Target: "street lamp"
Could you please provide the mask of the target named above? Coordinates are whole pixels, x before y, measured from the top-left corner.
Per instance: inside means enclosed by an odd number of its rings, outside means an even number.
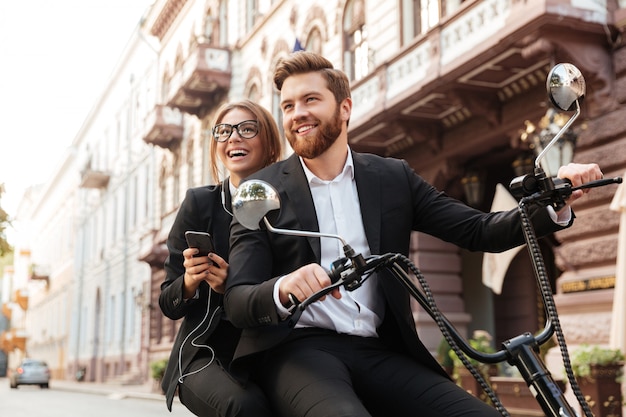
[[[475,169],[470,169],[466,174],[461,180],[465,196],[469,205],[475,207],[479,205],[482,201],[485,187],[484,177],[482,173]]]
[[[528,142],[530,148],[534,150],[535,154],[539,155],[566,123],[570,119],[565,115],[558,112],[553,108],[549,108],[538,124],[539,132],[533,123],[527,120],[526,123],[526,130],[522,132],[521,139],[524,142]],[[566,165],[572,161],[577,139],[577,133],[570,129],[564,132],[559,140],[548,150],[540,163],[547,177],[553,177],[557,175],[559,167]]]

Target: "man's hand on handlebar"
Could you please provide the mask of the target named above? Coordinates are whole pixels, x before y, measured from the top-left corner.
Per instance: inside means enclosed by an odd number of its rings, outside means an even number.
[[[284,307],[290,304],[289,294],[292,294],[299,302],[303,301],[316,292],[331,285],[331,280],[326,270],[317,264],[310,264],[302,267],[287,275],[280,281],[279,290],[279,300]],[[332,296],[338,299],[342,297],[338,288],[330,292]],[[326,297],[324,296],[319,299],[322,300]]]
[[[570,180],[572,187],[576,187],[592,181],[598,180],[603,178],[603,174],[598,164],[593,163],[589,164],[570,163],[559,168],[557,176],[560,178],[566,178]],[[589,189],[585,189],[581,190],[574,190],[566,202],[566,206],[561,211],[566,210],[569,205],[589,191]]]

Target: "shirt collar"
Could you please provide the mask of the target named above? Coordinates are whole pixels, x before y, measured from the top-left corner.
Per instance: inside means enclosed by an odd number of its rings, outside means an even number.
[[[315,174],[311,172],[303,161],[302,157],[298,156],[299,159],[302,166],[308,182],[310,184],[314,182],[319,184],[320,183],[326,183],[341,179],[342,178],[349,175],[350,179],[353,180],[354,178],[354,166],[352,154],[350,149],[348,145],[348,152],[346,161],[341,173],[331,181],[325,181],[318,178]]]

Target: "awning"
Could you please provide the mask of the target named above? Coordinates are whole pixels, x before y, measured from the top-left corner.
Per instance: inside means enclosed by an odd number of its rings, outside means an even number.
[[[513,259],[524,246],[518,246],[507,251],[499,253],[485,253],[483,257],[482,278],[483,284],[491,289],[495,294],[500,294],[505,276],[509,266]],[[518,206],[518,204],[514,197],[510,194],[507,188],[501,184],[497,184],[495,193],[491,208],[491,212],[509,210]]]
[[[616,277],[615,281],[612,312],[610,338],[610,344],[611,348],[618,349],[626,353],[626,307],[625,303],[626,297],[626,182],[619,185],[609,208],[614,211],[620,212],[620,221],[616,262]]]

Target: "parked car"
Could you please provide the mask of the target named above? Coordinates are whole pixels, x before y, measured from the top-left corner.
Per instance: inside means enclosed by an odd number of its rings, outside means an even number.
[[[38,385],[42,388],[49,388],[50,372],[49,368],[46,362],[40,360],[30,359],[25,359],[19,366],[11,371],[9,379],[10,379],[10,387],[14,389],[21,385]]]

